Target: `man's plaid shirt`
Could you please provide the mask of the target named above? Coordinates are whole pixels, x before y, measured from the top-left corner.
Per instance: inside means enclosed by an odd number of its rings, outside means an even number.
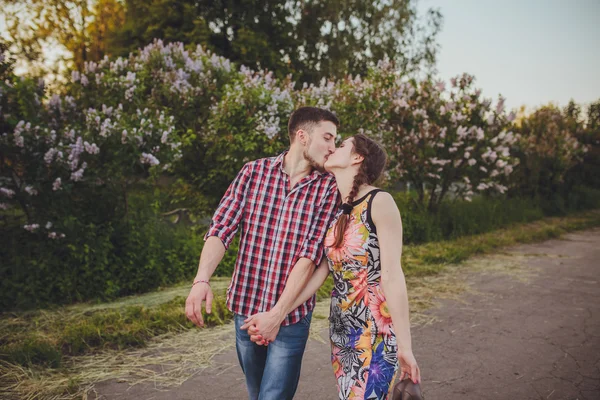
[[[284,153],[276,157],[260,159],[246,164],[228,188],[215,213],[205,239],[211,236],[219,237],[227,249],[230,245],[240,225],[242,226],[240,244],[234,272],[227,293],[227,306],[232,312],[245,316],[269,310],[275,305],[283,291],[292,268],[300,258],[308,258],[318,265],[323,254],[322,245],[326,231],[336,209],[338,197],[334,176],[314,171],[304,178],[290,191],[289,186],[290,179],[283,169]],[[297,323],[314,308],[314,297],[289,314],[282,324],[287,325]]]

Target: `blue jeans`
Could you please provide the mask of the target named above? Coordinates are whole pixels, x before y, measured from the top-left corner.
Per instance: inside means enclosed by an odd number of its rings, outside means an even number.
[[[308,337],[312,313],[310,313],[295,324],[281,327],[275,341],[266,346],[259,346],[252,342],[246,330],[240,330],[246,317],[236,314],[234,318],[236,333],[236,346],[238,358],[245,377],[250,400],[292,400],[296,391],[300,375],[302,358]]]

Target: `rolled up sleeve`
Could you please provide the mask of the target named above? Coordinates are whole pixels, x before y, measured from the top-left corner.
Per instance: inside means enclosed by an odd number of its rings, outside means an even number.
[[[245,164],[236,177],[232,182],[221,200],[215,212],[208,230],[204,237],[204,241],[209,237],[214,236],[218,237],[222,242],[226,249],[229,247],[237,231],[243,215],[243,211],[246,200],[246,195],[250,185],[251,169],[250,164]]]
[[[313,224],[297,258],[307,258],[314,262],[316,267],[320,264],[323,253],[323,246],[325,237],[328,227],[334,216],[337,208],[338,198],[338,194],[337,187],[333,181],[325,193],[318,212]]]

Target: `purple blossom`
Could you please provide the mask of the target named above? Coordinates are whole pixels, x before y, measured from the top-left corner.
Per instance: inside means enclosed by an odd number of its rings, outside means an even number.
[[[153,155],[148,153],[142,153],[140,160],[142,164],[148,164],[152,166],[154,166],[160,164],[159,160]]]
[[[34,186],[29,185],[24,188],[24,189],[28,194],[34,196],[38,194],[38,192],[37,190],[32,187]]]
[[[30,232],[33,232],[39,228],[39,224],[28,224],[23,226],[24,229]]]
[[[79,170],[76,171],[71,174],[71,180],[75,181],[75,182],[79,181],[83,178],[83,174],[87,166],[87,164],[88,163],[84,162]]]
[[[68,159],[70,162],[70,166],[72,171],[76,169],[79,163],[79,156],[83,153],[84,149],[84,148],[81,136],[79,138],[78,136],[76,143],[69,146],[70,148],[70,154]]]
[[[56,179],[53,184],[53,191],[56,191],[62,189],[62,182],[60,177]]]
[[[15,194],[16,193],[12,190],[7,188],[0,188],[0,193],[2,193],[5,197],[12,198]]]
[[[95,143],[90,144],[86,141],[85,140],[84,145],[85,149],[87,153],[92,154],[98,154],[100,149],[98,147]]]

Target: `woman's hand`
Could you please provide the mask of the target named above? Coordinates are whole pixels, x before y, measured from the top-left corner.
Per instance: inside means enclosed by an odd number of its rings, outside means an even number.
[[[246,319],[244,325],[240,329],[246,330],[251,327],[255,328],[247,332],[251,335],[260,335],[262,340],[268,342],[274,341],[279,331],[282,322],[280,317],[275,312],[263,312],[254,315]]]
[[[413,354],[411,350],[407,351],[398,351],[398,359],[400,366],[400,381],[408,377],[415,383],[420,383],[421,379],[420,374],[420,370]]]

